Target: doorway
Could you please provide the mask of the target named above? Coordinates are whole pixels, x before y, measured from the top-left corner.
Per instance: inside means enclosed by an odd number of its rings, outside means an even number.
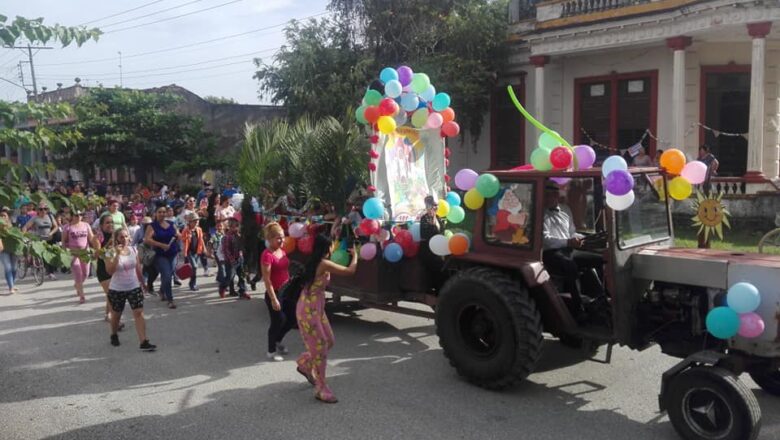
[[[729,136],[720,133],[747,133],[749,129],[750,99],[750,65],[729,65],[725,66],[703,66],[701,77],[701,110],[700,115],[701,123],[713,130],[700,129],[700,142],[709,146],[720,163],[717,175],[727,177],[741,177],[746,173],[748,141],[744,136]]]

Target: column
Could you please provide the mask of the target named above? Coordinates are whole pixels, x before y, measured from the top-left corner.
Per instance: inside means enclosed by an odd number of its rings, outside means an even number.
[[[549,56],[540,55],[530,56],[529,60],[535,67],[534,106],[534,111],[533,116],[545,125],[550,121],[545,120],[544,109],[544,98],[545,94],[544,77],[544,67],[549,61]]]
[[[764,104],[765,96],[764,92],[765,72],[766,37],[771,29],[772,22],[762,22],[760,23],[752,23],[747,25],[748,33],[752,38],[751,81],[748,145],[747,172],[745,176],[747,181],[763,182],[765,178],[762,170],[764,142]]]
[[[667,39],[667,46],[673,50],[673,84],[672,89],[673,93],[672,108],[672,138],[673,146],[684,151],[685,149],[685,132],[686,128],[685,109],[686,98],[685,93],[685,71],[686,67],[685,56],[685,49],[692,44],[692,38],[687,36],[672,37]]]

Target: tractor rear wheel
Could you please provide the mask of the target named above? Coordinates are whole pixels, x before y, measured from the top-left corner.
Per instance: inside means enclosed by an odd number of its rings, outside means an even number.
[[[436,312],[437,333],[444,353],[460,375],[479,386],[490,389],[499,389],[514,385],[532,373],[541,354],[542,340],[542,327],[540,315],[527,290],[517,281],[498,271],[487,268],[471,268],[459,272],[448,280],[440,291]]]

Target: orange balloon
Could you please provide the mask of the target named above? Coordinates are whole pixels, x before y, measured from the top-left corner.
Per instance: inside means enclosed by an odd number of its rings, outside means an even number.
[[[668,149],[662,154],[659,162],[661,167],[665,169],[668,173],[675,175],[680,175],[686,163],[686,157],[679,149]]]
[[[467,253],[469,244],[468,245],[468,240],[466,237],[459,235],[453,235],[449,240],[449,249],[452,255],[462,255]]]
[[[295,238],[288,236],[284,238],[284,239],[282,247],[285,252],[289,254],[290,253],[295,252],[297,243]]]
[[[450,107],[448,107],[440,112],[440,113],[443,118],[443,123],[449,122],[455,120],[455,114],[454,110]]]

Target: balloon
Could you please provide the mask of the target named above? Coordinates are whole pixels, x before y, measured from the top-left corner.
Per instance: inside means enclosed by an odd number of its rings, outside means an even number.
[[[342,249],[338,249],[332,253],[330,260],[339,265],[344,266],[348,266],[350,262],[350,256],[348,252]]]
[[[574,152],[577,159],[577,168],[580,170],[588,169],[592,167],[596,159],[596,155],[594,149],[587,145],[580,145],[574,147]]]
[[[403,252],[405,257],[412,258],[416,256],[419,252],[420,245],[416,242],[412,241],[402,245]]]
[[[677,149],[669,149],[664,151],[659,161],[661,168],[664,168],[669,174],[679,175],[682,171],[686,163],[686,159],[684,153]]]
[[[377,106],[381,102],[382,98],[382,94],[377,91],[378,90],[369,89],[364,96],[365,104],[371,106]]]
[[[429,244],[430,250],[436,255],[441,256],[445,256],[450,254],[449,246],[449,242],[448,238],[441,234],[437,234],[430,239]]]
[[[413,239],[413,241],[417,242],[421,241],[421,236],[420,223],[418,222],[414,222],[410,227],[410,231],[412,235]]]
[[[442,116],[445,123],[456,120],[455,119],[455,113],[453,109],[451,108],[447,108],[439,112]]]
[[[372,124],[376,123],[380,116],[381,116],[379,107],[374,105],[366,107],[364,114],[364,118],[368,121],[367,122]]]
[[[398,229],[395,235],[394,241],[399,244],[403,246],[409,243],[413,243],[414,241],[413,236],[411,232],[405,229]]]
[[[438,128],[442,126],[443,120],[442,116],[439,113],[433,112],[429,114],[427,121],[425,125],[426,128]]]
[[[684,166],[681,173],[681,177],[685,178],[692,184],[700,184],[705,181],[708,169],[707,165],[700,161],[696,160],[688,163]]]
[[[288,236],[284,238],[284,239],[282,247],[285,252],[289,254],[295,251],[297,244],[297,243],[296,239],[290,236]]]
[[[382,219],[385,213],[384,205],[381,199],[374,197],[366,200],[363,205],[363,212],[365,216],[370,219]]]
[[[400,126],[405,125],[408,119],[407,114],[405,111],[399,111],[394,117],[397,126]]]
[[[463,208],[459,206],[450,206],[450,210],[447,216],[448,221],[454,224],[459,224],[464,220],[465,216],[465,212]]]
[[[396,128],[396,123],[394,119],[390,116],[382,116],[378,119],[377,124],[379,131],[385,134],[389,134],[394,132]]]
[[[573,155],[571,151],[568,147],[563,146],[559,146],[554,148],[550,153],[550,163],[554,169],[565,169],[569,167],[572,163]]]
[[[297,244],[298,250],[302,253],[306,255],[311,254],[313,250],[314,241],[314,237],[310,236],[305,236],[298,240]]]
[[[399,74],[395,69],[390,67],[385,67],[380,73],[380,80],[387,85],[391,81],[397,81],[399,78]]]
[[[368,167],[371,172],[375,172],[377,169],[377,167],[375,163],[372,162],[368,164]]]
[[[728,307],[721,307],[723,306],[711,309],[706,318],[706,328],[714,337],[721,339],[727,339],[736,335],[740,327],[740,319],[737,313]]]
[[[618,169],[613,171],[608,174],[605,180],[605,187],[608,192],[614,195],[619,196],[625,195],[633,189],[634,185],[634,180],[632,175],[627,171]]]
[[[413,73],[412,69],[405,65],[401,66],[397,69],[398,78],[399,82],[404,86],[411,84],[413,77]]]
[[[390,232],[389,231],[385,229],[381,229],[377,235],[380,241],[384,243],[385,241],[389,240],[390,236]]]
[[[471,234],[467,232],[457,232],[459,233],[455,233],[454,236],[461,236],[465,238],[466,238],[469,247],[470,249],[472,239],[471,238]]]
[[[420,93],[420,98],[425,101],[429,102],[434,100],[436,95],[436,90],[434,86],[433,85],[429,85],[424,91]]]
[[[447,193],[445,198],[451,207],[458,206],[462,205],[461,204],[461,197],[456,192],[452,191],[451,191]]]
[[[691,194],[693,189],[691,183],[683,177],[678,176],[669,181],[668,185],[668,189],[669,195],[673,198],[677,200],[684,200],[688,198]]]
[[[534,169],[541,171],[547,171],[551,170],[553,166],[550,161],[550,151],[546,149],[542,148],[537,148],[532,151],[530,158],[530,162]]]
[[[561,177],[551,177],[550,180],[551,180],[560,186],[561,186],[565,185],[571,181],[571,178]]]
[[[359,230],[363,233],[363,235],[369,236],[377,233],[380,229],[380,225],[378,221],[373,219],[366,218],[362,220],[359,226]]]
[[[399,107],[397,103],[393,99],[389,98],[385,98],[380,102],[379,109],[381,115],[386,116],[390,116],[395,115],[399,111]]]
[[[449,239],[450,238],[454,235],[452,231],[450,230],[445,230],[443,233],[444,236]]]
[[[482,207],[484,203],[484,197],[475,189],[477,188],[472,188],[465,193],[464,199],[464,203],[467,208],[472,210],[476,210]],[[457,175],[456,178],[457,181]]]
[[[727,296],[727,303],[729,307],[739,314],[750,313],[755,311],[759,306],[761,302],[761,297],[757,288],[749,282],[738,282],[729,288]]]
[[[544,131],[540,136],[538,140],[538,146],[544,149],[551,150],[561,145],[560,141],[548,133]]]
[[[428,120],[428,111],[426,108],[422,108],[415,111],[412,116],[412,122],[413,126],[417,128],[421,128],[427,124]]]
[[[411,86],[412,90],[417,93],[423,93],[431,85],[428,75],[421,73],[415,73],[413,76]]]
[[[438,205],[438,207],[436,213],[437,216],[443,218],[447,216],[450,210],[450,208],[449,203],[445,200],[439,200]]]
[[[410,112],[414,111],[418,108],[419,102],[418,97],[414,94],[411,93],[401,94],[401,106],[405,111]]]
[[[490,198],[495,196],[498,192],[500,188],[500,181],[493,175],[488,173],[482,175],[478,178],[475,186],[478,192],[485,198]]]
[[[435,95],[432,104],[432,108],[436,111],[441,111],[449,107],[451,102],[450,96],[446,93],[439,93]]]
[[[369,261],[375,257],[377,252],[377,248],[376,244],[372,243],[367,243],[360,247],[360,258],[364,260]]]
[[[533,165],[531,164],[524,164],[526,165],[522,165],[511,168],[510,170],[515,171],[529,171],[534,169]]]
[[[295,222],[291,224],[290,224],[288,228],[288,232],[290,237],[295,238],[295,239],[300,238],[304,235],[305,231],[305,225],[302,223]]]
[[[740,315],[740,324],[738,332],[739,335],[746,338],[755,338],[763,334],[765,328],[765,324],[762,318],[757,313],[746,313]]]
[[[462,255],[468,252],[469,244],[468,240],[465,236],[457,234],[459,235],[454,235],[449,239],[448,248],[452,255]]]
[[[445,136],[450,137],[454,137],[458,135],[460,131],[459,124],[453,121],[447,121],[442,124],[442,132]]]
[[[384,250],[384,258],[388,261],[392,263],[398,262],[402,259],[403,255],[403,250],[401,246],[397,243],[390,243]]]
[[[606,202],[609,207],[616,211],[621,211],[626,209],[630,207],[633,203],[635,199],[635,195],[633,191],[629,191],[629,192],[623,195],[618,196],[611,193],[607,192],[606,197]]]
[[[385,85],[385,92],[388,97],[393,98],[397,98],[402,95],[402,90],[403,86],[401,84],[398,80],[389,80]]]
[[[367,124],[368,122],[366,118],[365,117],[365,111],[367,107],[366,105],[361,105],[356,109],[355,114],[356,119],[359,123],[363,124]]]
[[[605,178],[611,172],[615,170],[627,170],[628,168],[626,161],[622,157],[617,155],[614,155],[607,158],[602,165],[602,174]]]
[[[470,169],[462,169],[456,173],[455,178],[455,183],[458,188],[464,191],[467,191],[473,188],[476,184],[477,180],[479,177],[478,173]]]

